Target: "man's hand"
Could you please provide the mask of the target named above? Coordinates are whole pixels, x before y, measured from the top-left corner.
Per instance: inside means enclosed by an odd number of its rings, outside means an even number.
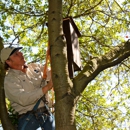
[[[50,90],[51,90],[53,86],[52,79],[48,82],[49,83],[42,88],[43,94],[45,94]]]

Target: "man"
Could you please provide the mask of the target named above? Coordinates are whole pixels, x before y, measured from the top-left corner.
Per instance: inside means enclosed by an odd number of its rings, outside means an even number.
[[[22,53],[20,50],[23,47],[7,47],[2,49],[0,54],[1,62],[5,65],[5,69],[8,70],[6,75],[5,78],[4,84],[5,94],[6,96],[9,100],[13,109],[17,112],[19,113],[18,124],[18,130],[35,130],[39,128],[40,127],[45,130],[55,130],[55,123],[53,115],[48,111],[46,101],[48,91],[52,88],[53,84],[51,79],[50,76],[50,71],[47,72],[47,76],[46,80],[43,80],[43,68],[40,64],[32,63],[28,65],[25,64],[26,62]]]

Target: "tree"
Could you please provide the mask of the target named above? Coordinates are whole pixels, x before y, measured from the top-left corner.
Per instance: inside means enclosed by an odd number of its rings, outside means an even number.
[[[0,87],[1,85],[0,94],[0,100],[1,98],[0,102],[1,106],[0,109],[1,113],[0,114],[0,118],[2,121],[2,123],[4,127],[4,129],[8,129],[9,127],[10,130],[13,129],[11,130],[15,129],[13,125],[12,125],[8,115],[7,112],[7,110],[5,100],[4,85],[4,84],[3,80],[4,82],[5,72],[3,64],[0,63],[0,71],[1,69],[0,74],[0,78],[1,76],[0,81]],[[3,47],[2,39],[0,36],[0,51]]]
[[[78,109],[76,113],[77,119],[82,124],[77,126],[78,129],[100,129],[107,128],[109,129],[119,127],[113,122],[117,119],[120,122],[118,115],[112,113],[122,113],[117,108],[122,104],[116,101],[108,105],[103,96],[102,86],[107,87],[106,92],[111,91],[109,90],[113,91],[113,86],[105,85],[103,80],[111,82],[109,75],[108,77],[109,72],[103,70],[112,67],[112,71],[117,71],[120,67],[122,68],[121,73],[129,71],[130,42],[130,41],[125,42],[125,40],[120,36],[122,32],[125,32],[129,26],[129,14],[128,1],[124,1],[122,5],[116,1],[103,0],[93,1],[94,0],[86,1],[77,1],[70,0],[66,1],[56,0],[52,2],[51,0],[49,2],[49,12],[48,9],[48,2],[43,3],[40,1],[21,1],[3,1],[3,6],[1,6],[1,14],[2,19],[0,24],[3,30],[2,32],[2,36],[5,42],[9,41],[10,36],[13,35],[13,39],[11,44],[15,44],[16,39],[22,45],[27,47],[28,50],[32,50],[32,46],[39,46],[39,53],[35,55],[30,52],[32,57],[35,57],[30,60],[35,60],[36,58],[42,60],[43,55],[43,48],[47,45],[43,44],[48,42],[47,38],[47,29],[46,24],[48,21],[49,39],[51,54],[51,63],[53,83],[54,83],[55,97],[56,104],[55,105],[56,130],[76,130],[75,119],[75,114],[76,106]],[[79,39],[80,43],[80,49],[82,58],[83,68],[81,72],[77,73],[73,79],[69,78],[67,62],[67,54],[66,45],[62,28],[62,22],[63,18],[68,16],[72,16],[75,20],[83,36]],[[86,121],[78,118],[79,116],[83,116],[83,112],[86,117],[87,121],[87,125],[82,123]],[[129,85],[129,80],[121,75],[124,82],[122,84]],[[126,90],[125,97],[129,97],[128,90],[130,89],[123,86],[122,89]],[[120,81],[114,88],[114,90],[117,90],[119,89]],[[112,91],[111,93],[114,98],[116,94],[117,96],[117,91],[115,91],[113,95]],[[110,118],[107,114],[107,110],[113,118]],[[122,99],[121,97],[121,102],[126,101],[126,98]],[[126,117],[129,116],[129,111],[127,111]],[[101,82],[95,82],[99,80],[100,78]],[[115,68],[112,66],[117,66],[119,67]],[[98,124],[99,122],[105,126]],[[82,101],[78,103],[79,100]],[[109,120],[110,119],[111,123],[110,124]],[[6,25],[6,21],[8,24]],[[99,76],[97,80],[97,76]],[[87,91],[88,93],[84,93]],[[125,116],[121,116],[122,118]],[[122,122],[125,120],[121,120]]]

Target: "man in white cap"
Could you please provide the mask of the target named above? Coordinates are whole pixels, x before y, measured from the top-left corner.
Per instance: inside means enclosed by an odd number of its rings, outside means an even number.
[[[2,49],[0,54],[1,62],[5,65],[5,69],[9,71],[5,77],[4,85],[5,93],[6,96],[9,100],[13,109],[17,112],[19,113],[18,124],[18,130],[35,130],[39,128],[39,127],[45,130],[55,130],[55,122],[54,118],[52,114],[48,109],[46,102],[45,97],[46,96],[48,91],[52,88],[53,85],[50,74],[50,71],[47,72],[47,76],[46,80],[43,80],[43,66],[39,64],[33,63],[32,63],[28,65],[25,64],[26,62],[22,53],[20,50],[23,47],[7,47]],[[46,82],[49,81],[48,83]]]

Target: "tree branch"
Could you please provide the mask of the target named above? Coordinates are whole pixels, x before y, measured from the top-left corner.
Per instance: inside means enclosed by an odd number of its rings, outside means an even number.
[[[100,0],[97,4],[84,11],[82,14],[72,17],[75,18],[83,16],[90,14],[91,10],[92,10],[101,4],[103,0]]]
[[[74,84],[74,90],[76,91],[74,91],[77,96],[81,93],[82,93],[85,88],[86,88],[87,84],[95,78],[99,73],[108,68],[116,65],[120,63],[124,60],[130,56],[130,40],[129,40],[125,43],[120,44],[120,46],[117,46],[112,50],[108,53],[102,56],[98,57],[96,57],[88,61],[87,61],[86,65],[79,75],[73,80]]]

